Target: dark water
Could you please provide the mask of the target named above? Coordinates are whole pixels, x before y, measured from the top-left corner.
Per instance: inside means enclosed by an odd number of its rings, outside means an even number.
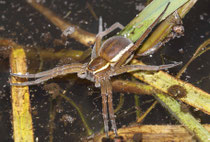
[[[49,141],[49,114],[50,110],[56,109],[56,116],[54,122],[54,141],[60,142],[73,141],[77,141],[86,136],[86,132],[83,126],[76,110],[67,102],[59,98],[52,100],[51,96],[46,90],[44,86],[50,83],[56,83],[59,87],[59,93],[65,90],[67,96],[74,100],[84,114],[87,121],[93,131],[98,132],[102,128],[103,122],[101,114],[101,103],[100,90],[96,89],[92,83],[78,79],[73,75],[48,81],[48,83],[30,87],[33,119],[35,133],[35,137],[41,141]],[[58,51],[62,49],[85,49],[85,47],[73,40],[69,40],[68,46],[55,46],[50,42],[43,41],[43,34],[50,34],[52,39],[60,39],[61,31],[51,23],[43,16],[24,1],[8,0],[10,1],[2,0],[0,3],[0,30],[0,34],[2,38],[9,38],[19,44],[37,47],[37,48]],[[210,2],[207,0],[197,1],[195,6],[186,16],[183,21],[185,29],[185,36],[171,41],[161,50],[154,54],[152,58],[143,58],[150,64],[161,64],[160,55],[175,61],[182,61],[185,63],[191,58],[197,47],[210,37],[210,12],[209,8]],[[70,14],[65,20],[77,25],[90,32],[97,33],[98,27],[98,22],[91,14],[86,5],[86,1],[82,0],[70,0],[72,1],[53,0],[42,3],[62,18],[70,11]],[[99,1],[93,0],[89,2],[92,6],[97,16],[102,16],[105,23],[108,27],[117,21],[125,25],[139,13],[138,7],[143,0],[128,1],[124,0],[101,0]],[[0,108],[0,141],[12,141],[11,108],[10,87],[8,81],[9,75],[8,56],[1,55],[0,58]],[[183,76],[182,79],[210,93],[210,81],[209,77],[210,63],[210,54],[207,52],[193,62]],[[166,110],[158,104],[146,118],[143,123],[146,124],[179,124]],[[130,95],[125,95],[126,102],[123,107],[117,115],[117,119],[118,127],[131,123],[135,121],[134,106],[134,98]],[[144,111],[151,105],[152,96],[140,96],[141,109]],[[51,62],[47,61],[43,61],[43,66],[42,70],[46,70],[55,67],[59,60],[54,60]],[[193,114],[202,121],[200,123],[209,123],[208,116],[203,113],[198,111]],[[39,66],[39,59],[33,65],[31,60],[28,61],[30,70],[37,73]],[[119,99],[119,95],[114,92],[114,105],[117,106]],[[73,118],[72,123],[64,121],[62,118]],[[180,68],[171,69],[171,72],[176,73]],[[123,75],[122,78],[130,78],[129,75]],[[179,53],[181,48],[184,53]]]

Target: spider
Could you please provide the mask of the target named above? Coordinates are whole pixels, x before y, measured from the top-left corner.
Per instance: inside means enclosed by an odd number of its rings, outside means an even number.
[[[11,85],[18,86],[25,86],[38,84],[58,76],[62,76],[71,73],[77,73],[78,77],[87,79],[95,83],[95,87],[101,87],[102,105],[102,111],[104,123],[104,129],[108,138],[108,130],[109,132],[108,123],[108,114],[111,121],[112,129],[117,137],[118,136],[117,131],[113,106],[112,101],[112,88],[110,80],[111,77],[124,73],[128,71],[146,70],[150,71],[154,71],[171,68],[180,64],[182,62],[177,62],[173,64],[162,65],[158,66],[146,65],[126,65],[132,58],[135,51],[159,21],[163,14],[164,14],[170,3],[168,3],[163,12],[159,16],[137,41],[135,44],[127,38],[122,36],[114,36],[108,39],[101,45],[102,38],[117,28],[123,29],[124,28],[121,24],[117,22],[107,29],[97,34],[96,39],[95,46],[93,49],[91,57],[91,62],[83,64],[79,63],[69,64],[54,68],[50,70],[34,74],[25,74],[11,73],[12,76],[23,78],[38,78],[33,81],[28,81],[20,83],[11,83]]]

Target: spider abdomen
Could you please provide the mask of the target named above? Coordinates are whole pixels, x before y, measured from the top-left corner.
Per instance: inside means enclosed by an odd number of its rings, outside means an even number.
[[[102,44],[101,49],[99,52],[99,56],[105,59],[106,60],[111,63],[115,63],[119,61],[128,50],[133,46],[133,42],[131,40],[126,38],[122,36],[116,36],[112,37],[108,39]]]

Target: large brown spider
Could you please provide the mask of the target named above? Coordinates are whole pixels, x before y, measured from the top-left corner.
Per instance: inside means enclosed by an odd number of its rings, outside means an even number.
[[[151,31],[153,27],[157,24],[160,18],[164,13],[168,7],[169,3],[164,10],[148,29],[143,33],[143,35],[139,38],[135,44],[130,40],[125,37],[121,36],[114,36],[108,39],[101,45],[101,41],[103,37],[111,32],[117,28],[123,29],[124,28],[120,23],[116,23],[106,30],[101,32],[97,34],[96,39],[95,46],[92,53],[91,58],[91,62],[83,64],[79,63],[69,64],[54,68],[50,70],[34,74],[24,74],[26,75],[15,73],[11,73],[12,76],[23,78],[39,78],[33,81],[28,81],[21,83],[11,83],[11,85],[18,86],[22,86],[33,85],[38,84],[58,76],[65,75],[71,73],[77,73],[78,77],[87,79],[95,83],[95,87],[101,87],[102,102],[103,108],[102,108],[104,123],[104,127],[106,135],[108,136],[108,111],[109,113],[109,117],[111,121],[112,129],[117,137],[117,129],[115,119],[114,111],[112,101],[112,87],[110,81],[110,77],[114,76],[130,71],[145,70],[154,71],[171,68],[180,64],[181,62],[170,64],[157,66],[145,65],[126,65],[132,58],[135,51]],[[108,102],[108,108],[107,105],[107,100]]]

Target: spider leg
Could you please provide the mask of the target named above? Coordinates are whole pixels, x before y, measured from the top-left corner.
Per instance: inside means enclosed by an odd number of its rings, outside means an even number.
[[[82,66],[74,67],[71,66],[71,68],[69,68],[57,71],[58,72],[51,73],[48,75],[46,75],[40,78],[33,81],[28,81],[20,83],[10,83],[11,85],[16,86],[23,86],[34,85],[39,84],[50,79],[54,78],[58,76],[65,75],[71,73],[76,73],[81,72],[82,68],[83,70]]]
[[[130,72],[140,70],[152,71],[156,71],[165,69],[172,68],[178,65],[182,64],[182,62],[177,62],[173,64],[159,65],[160,66],[149,65],[125,65],[127,66],[120,67],[113,72],[111,76],[113,76],[121,74],[126,72]]]
[[[104,81],[104,80],[99,81],[101,82],[101,88],[102,102],[102,114],[104,122],[104,130],[106,134],[107,138],[108,137],[108,133],[109,129],[108,124],[108,117],[107,102],[107,98],[106,85]]]
[[[107,29],[106,30],[101,32],[97,34],[95,43],[92,53],[91,59],[93,59],[97,57],[99,53],[101,45],[101,42],[102,38],[111,32],[118,28],[122,29],[125,27],[122,25],[118,22],[115,23]]]
[[[112,127],[113,130],[116,137],[118,136],[117,131],[117,129],[116,124],[114,111],[112,97],[112,87],[110,81],[107,79],[105,80],[107,88],[108,102],[109,116],[111,121]]]
[[[52,78],[54,77],[50,76],[46,76],[41,78],[40,78],[33,81],[28,81],[20,83],[10,83],[10,85],[15,86],[27,86],[39,84]]]
[[[34,74],[23,74],[13,73],[9,73],[13,76],[23,78],[38,78],[46,76],[50,76],[54,74],[58,74],[64,71],[65,73],[65,70],[70,70],[68,69],[72,70],[70,69],[76,70],[76,68],[82,68],[83,64],[77,63],[73,63],[75,64],[62,65],[64,66],[57,67],[49,70]]]
[[[103,20],[101,16],[99,18],[99,24],[98,33],[103,32]]]
[[[103,31],[103,21],[101,15],[99,18],[99,22],[98,33],[104,32]],[[96,58],[96,44],[94,44],[91,55],[91,60],[95,58]]]

